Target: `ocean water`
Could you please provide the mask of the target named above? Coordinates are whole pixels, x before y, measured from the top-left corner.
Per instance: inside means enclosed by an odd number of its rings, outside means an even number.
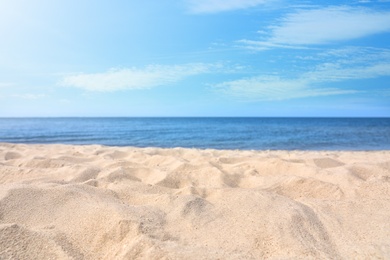
[[[198,148],[268,150],[390,150],[390,118],[0,118],[0,142],[25,143],[99,144],[114,146],[155,147],[171,148],[175,147]]]

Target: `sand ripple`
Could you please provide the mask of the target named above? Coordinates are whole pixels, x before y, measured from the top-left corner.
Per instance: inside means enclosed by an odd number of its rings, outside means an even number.
[[[369,152],[233,151],[143,148],[91,146],[0,144],[0,259],[269,259],[385,259],[390,257],[390,151]]]

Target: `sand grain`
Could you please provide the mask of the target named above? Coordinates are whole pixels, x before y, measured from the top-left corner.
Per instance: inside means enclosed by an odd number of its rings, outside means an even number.
[[[0,144],[0,259],[290,259],[390,259],[390,151],[362,152],[292,151],[251,151],[142,148],[91,146]]]

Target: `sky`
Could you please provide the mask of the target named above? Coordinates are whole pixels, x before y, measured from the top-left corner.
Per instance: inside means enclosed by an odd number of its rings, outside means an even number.
[[[154,0],[131,1],[123,0],[104,1],[98,0],[0,0],[0,117],[59,117],[88,116],[97,117],[120,116],[138,117],[181,116],[306,117],[390,117],[390,0],[313,1],[309,0]]]

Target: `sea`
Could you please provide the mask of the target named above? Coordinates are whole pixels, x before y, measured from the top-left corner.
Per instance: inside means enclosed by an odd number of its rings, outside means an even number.
[[[113,146],[152,147],[172,148],[177,147],[207,149],[277,150],[390,150],[390,118],[249,118],[245,117],[229,118],[225,117],[217,118],[193,118],[137,118],[114,117],[110,118],[0,118],[0,142],[35,144],[75,144],[80,145],[97,144]]]

